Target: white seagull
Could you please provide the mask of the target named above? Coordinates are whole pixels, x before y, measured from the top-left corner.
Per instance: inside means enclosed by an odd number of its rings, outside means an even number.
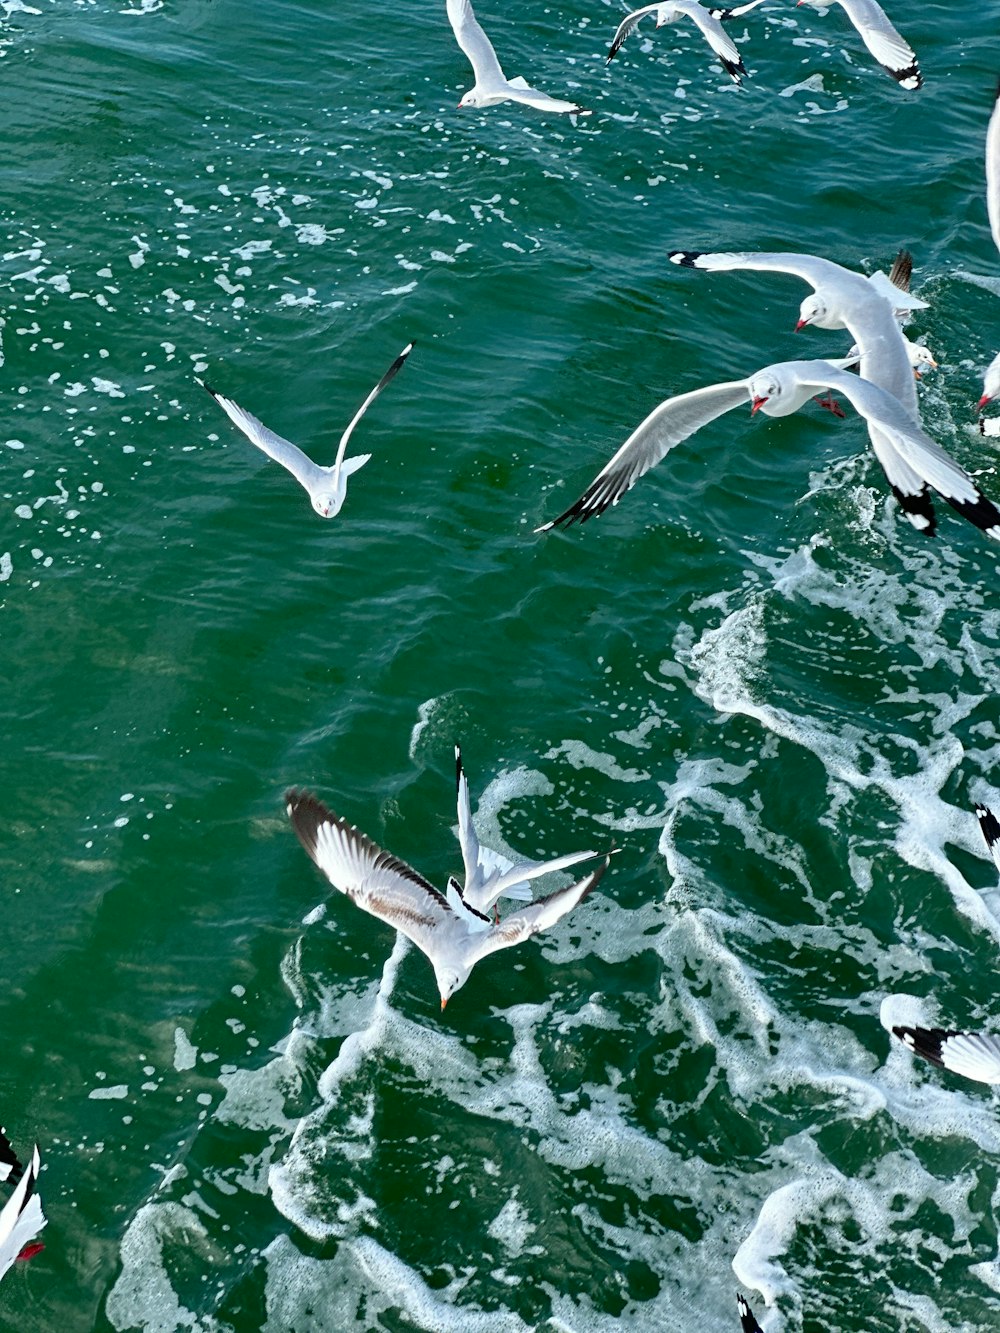
[[[520,76],[508,80],[504,74],[493,46],[474,14],[470,0],[446,0],[447,14],[458,44],[471,63],[476,83],[460,100],[459,107],[482,107],[494,105],[508,100],[523,103],[541,111],[589,115],[590,112],[571,102],[553,98],[533,88]]]
[[[785,416],[799,409],[819,390],[832,389],[846,398],[867,421],[871,437],[886,441],[887,456],[874,449],[895,494],[900,495],[892,477],[903,472],[937,491],[954,509],[989,536],[1000,541],[1000,510],[979,491],[971,477],[930,437],[890,393],[867,380],[846,372],[847,359],[837,362],[819,360],[776,363],[743,380],[711,386],[672,398],[660,404],[638,427],[575,503],[537,531],[583,522],[617,503],[632,485],[675,446],[718,417],[750,399],[753,413],[761,409],[768,416]]]
[[[457,891],[464,903],[480,914],[489,913],[501,896],[521,901],[531,901],[532,893],[527,881],[571,866],[603,854],[593,851],[587,851],[570,854],[545,862],[519,861],[505,869],[496,853],[481,847],[472,820],[468,781],[463,768],[460,747],[455,746],[457,800],[459,835],[465,870],[465,886],[461,889],[454,878],[449,880],[449,887]]]
[[[1000,90],[999,88],[989,123],[986,141],[986,164],[987,210],[994,243],[1000,251]],[[998,353],[988,368],[984,377],[983,394],[978,405],[980,409],[1000,395],[1000,353]],[[991,430],[983,433],[996,433]]]
[[[44,1247],[39,1243],[30,1243],[46,1224],[39,1197],[35,1192],[40,1162],[38,1148],[34,1147],[30,1162],[26,1170],[19,1162],[4,1132],[0,1129],[1,1150],[0,1160],[7,1168],[7,1173],[3,1178],[9,1183],[16,1183],[13,1192],[0,1213],[0,1279],[20,1259],[29,1259]]]
[[[510,947],[555,924],[595,887],[609,864],[610,854],[586,879],[526,905],[497,924],[465,903],[454,878],[443,895],[406,863],[378,847],[370,838],[329,810],[312,794],[291,790],[286,793],[286,808],[296,833],[308,854],[333,885],[360,907],[400,931],[424,952],[434,969],[443,1011],[450,997],[466,983],[476,962],[499,949]]]
[[[969,1079],[990,1084],[1000,1083],[1000,1038],[987,1034],[915,1027],[893,1026],[892,1031],[909,1049],[932,1063]]]
[[[807,5],[825,11],[834,3],[840,3],[873,57],[903,89],[916,90],[922,86],[922,78],[915,53],[894,27],[876,0],[798,0],[798,6]]]
[[[357,455],[345,460],[347,444],[355,427],[368,408],[401,368],[415,344],[409,342],[365,399],[341,437],[335,461],[332,467],[320,466],[307,457],[297,446],[265,427],[261,421],[234,402],[205,384],[205,388],[247,438],[267,455],[287,469],[309,493],[312,506],[321,517],[330,518],[338,514],[346,497],[347,479],[371,459],[371,454]]]
[[[763,1333],[747,1301],[742,1295],[738,1293],[737,1298],[738,1311],[741,1321],[742,1333]]]
[[[990,808],[984,804],[977,803],[974,808],[988,850],[998,870],[1000,870],[1000,823]]]
[[[645,6],[627,15],[620,24],[612,41],[607,58],[609,64],[621,48],[624,42],[642,18],[656,12],[656,28],[688,18],[694,22],[713,50],[734,82],[739,85],[747,72],[738,49],[722,26],[723,22],[739,17],[761,4],[764,0],[754,0],[735,8],[705,8],[696,0],[668,0]]]
[[[825,329],[847,328],[861,350],[860,375],[894,395],[919,426],[919,410],[911,364],[896,312],[910,308],[923,308],[926,304],[910,294],[899,291],[880,270],[867,277],[828,260],[809,255],[776,252],[709,253],[681,251],[671,253],[671,262],[706,270],[745,269],[789,273],[804,279],[815,291],[801,303],[797,330],[811,325]],[[875,453],[909,522],[929,536],[935,535],[935,516],[925,482],[874,423],[869,423],[869,436]]]

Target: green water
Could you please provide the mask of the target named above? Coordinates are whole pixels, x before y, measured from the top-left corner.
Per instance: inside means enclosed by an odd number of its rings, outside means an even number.
[[[348,1330],[733,1330],[738,1285],[768,1330],[990,1330],[1000,1318],[996,1209],[1000,1126],[989,1091],[914,1064],[879,1024],[880,1007],[950,1026],[996,1022],[1000,896],[970,806],[996,795],[1000,607],[994,546],[943,506],[934,543],[901,522],[859,423],[813,412],[774,422],[734,411],[679,449],[614,510],[585,528],[537,538],[659,399],[797,355],[844,354],[842,335],[791,331],[804,288],[791,277],[682,271],[665,262],[670,248],[803,249],[870,272],[910,245],[926,310],[913,323],[943,366],[920,390],[926,427],[999,497],[991,447],[973,430],[983,367],[997,349],[999,260],[985,221],[982,150],[1000,53],[991,7],[890,6],[919,55],[927,87],[908,96],[870,61],[839,7],[824,17],[777,0],[733,27],[752,77],[738,91],[686,24],[632,39],[609,71],[603,57],[621,10],[602,1],[477,6],[507,70],[594,109],[577,123],[509,107],[459,113],[470,72],[437,1],[395,7],[190,0],[154,6],[39,0],[0,19],[6,130],[0,174],[0,306],[4,405],[0,594],[6,734],[2,1121],[19,1150],[40,1143],[46,1250],[0,1288],[4,1329],[301,1333]],[[391,931],[326,892],[283,816],[284,787],[304,785],[437,883],[456,868],[452,745],[461,740],[484,840],[542,857],[613,840],[622,849],[598,891],[548,936],[483,963],[442,1016],[426,960],[394,955]],[[356,449],[373,453],[336,521],[322,523],[295,482],[242,439],[196,382],[203,377],[324,462],[363,395],[409,339],[417,350],[358,430]]]

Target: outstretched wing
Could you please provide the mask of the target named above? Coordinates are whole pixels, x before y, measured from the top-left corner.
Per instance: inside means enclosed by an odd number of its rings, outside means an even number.
[[[584,879],[573,885],[536,900],[512,913],[486,934],[476,939],[475,961],[492,952],[519,944],[531,936],[552,926],[571,910],[589,894],[601,879],[610,861],[609,854],[600,866]]]
[[[654,12],[659,8],[659,4],[653,4],[639,8],[626,16],[617,29],[608,52],[607,63],[612,61],[624,43],[643,17]]]
[[[664,401],[640,424],[576,502],[556,518],[535,531],[546,531],[556,526],[568,526],[577,521],[584,522],[618,502],[637,480],[666,456],[673,447],[698,431],[704,425],[747,400],[747,382],[741,380],[703,388]]]
[[[892,1032],[914,1052],[934,1064],[970,1079],[990,1084],[1000,1083],[1000,1040],[996,1036],[940,1029],[893,1026]]]
[[[504,75],[493,46],[474,14],[470,0],[447,0],[446,11],[458,44],[471,63],[477,84],[486,85],[506,82]]]
[[[832,368],[824,382],[844,395],[866,419],[874,447],[878,435],[899,456],[896,463],[886,449],[875,449],[894,491],[900,476],[914,476],[934,490],[962,516],[995,540],[1000,540],[1000,510],[981,492],[967,472],[922,429],[890,393],[869,381]]]
[[[746,72],[740,53],[734,42],[723,28],[719,19],[715,17],[696,0],[675,0],[677,9],[693,20],[732,79],[739,85]]]
[[[839,0],[872,56],[904,89],[917,90],[922,86],[922,78],[915,53],[894,27],[876,0]]]
[[[993,239],[996,246],[1000,251],[1000,89],[999,87],[990,120],[986,140],[986,162],[987,208]]]
[[[290,790],[285,794],[286,808],[296,834],[309,855],[333,885],[363,909],[400,931],[426,952],[427,942],[435,930],[454,916],[445,899],[433,886],[409,865],[382,849],[363,833],[327,808],[311,793]]]
[[[323,478],[326,470],[313,463],[298,447],[269,429],[257,418],[230,399],[220,394],[205,383],[205,389],[251,442],[271,458],[286,468],[308,491]]]
[[[334,466],[334,487],[336,485],[339,474],[343,466],[347,445],[354,428],[377,397],[399,371],[415,345],[411,341],[401,352],[374,388],[369,393],[344,432],[340,440]]]
[[[460,746],[455,745],[457,808],[460,844],[464,863],[466,894],[481,878],[480,867],[480,845],[472,820],[468,781],[463,768]]]

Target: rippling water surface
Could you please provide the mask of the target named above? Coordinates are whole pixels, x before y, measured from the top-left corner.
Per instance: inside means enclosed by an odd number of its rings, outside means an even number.
[[[926,426],[997,497],[996,451],[973,429],[983,367],[1000,345],[1000,264],[985,221],[982,152],[1000,52],[990,7],[894,3],[891,12],[920,55],[926,89],[905,95],[869,59],[838,5],[826,16],[776,0],[733,25],[752,76],[739,91],[686,25],[635,35],[609,70],[603,57],[621,9],[599,0],[477,5],[507,70],[594,109],[578,122],[512,108],[458,112],[470,75],[437,0],[412,3],[40,0],[1,6],[6,146],[0,166],[1,620],[5,716],[3,1120],[17,1146],[42,1145],[46,1251],[3,1282],[0,1315],[6,1329],[224,1332],[734,1330],[737,1285],[768,1329],[952,1333],[997,1327],[1000,1123],[990,1091],[914,1063],[884,1030],[893,1020],[996,1025],[1000,896],[970,805],[999,796],[997,548],[943,506],[933,543],[900,520],[857,418],[725,416],[682,447],[599,522],[540,539],[532,531],[567,505],[656,401],[791,356],[844,354],[843,334],[792,331],[803,284],[778,275],[684,271],[665,262],[672,248],[808,250],[870,272],[910,245],[924,310],[912,324],[943,365],[920,389]],[[292,837],[280,801],[286,784],[305,785],[438,883],[456,867],[452,745],[462,740],[483,840],[538,856],[614,841],[622,850],[595,895],[543,939],[484,962],[442,1016],[427,962],[327,888]],[[410,338],[417,350],[358,430],[356,449],[373,453],[336,522],[322,523],[289,477],[250,447],[197,384],[203,377],[324,461],[368,388]]]

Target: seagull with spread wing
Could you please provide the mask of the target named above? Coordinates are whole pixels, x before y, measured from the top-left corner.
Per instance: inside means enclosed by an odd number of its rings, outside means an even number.
[[[342,435],[334,464],[328,467],[316,464],[297,446],[267,428],[261,421],[234,402],[205,384],[206,390],[250,441],[271,458],[286,468],[308,492],[313,509],[322,517],[331,518],[338,514],[346,497],[347,479],[372,458],[370,454],[355,455],[348,460],[345,456],[348,442],[355,427],[373,402],[400,370],[415,345],[411,342],[403,350],[368,395]]]
[[[585,879],[530,903],[495,923],[464,900],[458,882],[452,878],[443,894],[406,863],[377,846],[370,838],[333,812],[310,793],[291,790],[286,793],[286,809],[301,844],[332,885],[353,900],[356,905],[403,933],[427,956],[433,967],[443,1010],[451,996],[466,983],[475,964],[493,952],[519,944],[531,936],[554,925],[594,889],[609,864],[610,854]]]

